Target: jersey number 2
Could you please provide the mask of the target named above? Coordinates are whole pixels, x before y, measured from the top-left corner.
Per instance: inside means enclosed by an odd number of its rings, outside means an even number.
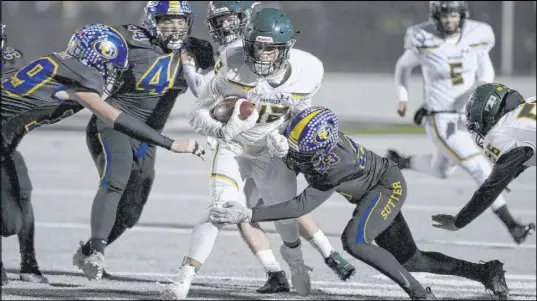
[[[170,54],[158,57],[143,75],[136,83],[136,90],[141,91],[148,91],[152,94],[158,94],[156,95],[164,94],[169,89],[178,89],[183,91],[181,93],[185,91],[187,87],[178,85],[174,86],[176,80],[175,80],[181,66],[180,60],[176,62],[175,70],[171,71],[174,59],[174,54],[170,52]],[[177,82],[182,82],[183,78],[179,78]]]
[[[462,62],[451,62],[453,63],[449,63],[450,71],[450,76],[452,83],[453,86],[459,85],[464,83],[464,81],[461,73],[459,70],[463,68]]]
[[[56,75],[58,68],[58,64],[49,57],[42,57],[32,62],[20,70],[10,78],[6,79],[2,82],[2,89],[6,91],[7,94],[13,97],[23,97],[31,94],[44,85]]]

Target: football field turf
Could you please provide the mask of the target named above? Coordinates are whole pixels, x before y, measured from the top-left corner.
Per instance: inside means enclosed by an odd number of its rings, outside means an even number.
[[[212,156],[203,161],[189,155],[173,154],[164,150],[158,150],[156,176],[152,192],[139,224],[128,231],[106,250],[106,269],[116,277],[112,280],[89,281],[72,264],[72,255],[78,247],[78,242],[89,237],[91,204],[99,177],[86,147],[84,134],[80,132],[38,131],[26,137],[19,148],[27,163],[34,186],[33,201],[36,220],[36,250],[41,269],[49,277],[49,285],[24,283],[18,280],[19,256],[17,238],[13,236],[2,241],[2,258],[11,281],[2,291],[2,300],[15,299],[158,299],[161,287],[156,282],[167,283],[167,277],[172,278],[188,247],[190,230],[202,217],[209,204],[208,191],[208,177]],[[340,196],[334,196],[313,212],[318,224],[338,251],[355,265],[357,272],[348,282],[341,282],[325,264],[318,252],[304,240],[302,248],[306,264],[312,267],[312,296],[300,297],[292,290],[289,294],[263,295],[255,293],[255,289],[264,284],[265,276],[262,267],[246,246],[235,227],[229,226],[221,231],[211,255],[194,280],[189,297],[193,299],[338,299],[409,299],[403,290],[374,269],[353,258],[342,250],[340,234],[355,208]],[[410,171],[404,171],[408,186],[408,197],[402,211],[421,250],[444,252],[448,255],[475,262],[497,259],[505,263],[506,276],[512,299],[531,300],[536,298],[536,240],[534,234],[520,246],[514,244],[509,234],[497,217],[488,211],[466,228],[456,232],[450,232],[432,227],[431,215],[437,213],[455,214],[469,199],[477,187],[470,176],[459,169],[448,179],[442,180]],[[441,299],[491,299],[482,284],[461,278],[420,273],[415,273],[418,279]],[[510,185],[512,192],[504,194],[514,216],[527,222],[536,220],[536,201],[535,168],[530,168]],[[432,151],[432,143],[423,135],[354,135],[355,141],[383,155],[388,147],[396,148],[407,154],[420,154]],[[279,254],[280,239],[271,223],[262,223],[272,242],[272,249],[290,279],[289,269]],[[300,177],[300,191],[306,182]],[[206,146],[204,138],[193,136],[198,139]]]

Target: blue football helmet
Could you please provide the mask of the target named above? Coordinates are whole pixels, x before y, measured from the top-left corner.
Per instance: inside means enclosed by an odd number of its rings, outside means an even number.
[[[7,36],[5,32],[5,26],[4,24],[0,24],[0,29],[1,45],[1,49],[3,50],[5,45],[7,42]]]
[[[289,147],[289,151],[285,159],[287,166],[291,169],[304,173],[314,168],[318,168],[328,155],[336,146],[339,140],[339,123],[337,118],[334,113],[327,108],[319,106],[314,106],[308,108],[301,112],[290,122],[285,131],[285,135],[288,140]]]
[[[188,1],[149,1],[145,8],[145,17],[143,25],[146,30],[154,37],[159,39],[169,50],[175,50],[179,49],[184,45],[190,34],[193,22],[193,16],[191,8]],[[186,26],[185,28],[178,31],[176,28],[165,28],[167,30],[159,29],[158,24],[158,19],[165,16],[179,16],[185,18]]]
[[[68,44],[66,53],[76,58],[83,64],[96,69],[102,74],[106,82],[106,89],[109,94],[113,88],[121,85],[120,81],[121,75],[124,71],[128,69],[128,46],[121,34],[111,27],[103,24],[89,24],[81,27],[75,31]]]

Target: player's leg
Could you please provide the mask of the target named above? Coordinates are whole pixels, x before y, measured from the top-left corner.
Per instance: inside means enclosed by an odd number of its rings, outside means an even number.
[[[342,243],[345,250],[353,256],[373,267],[386,276],[395,282],[413,299],[433,298],[432,293],[424,288],[397,260],[390,252],[372,243],[377,237],[381,233],[391,225],[404,203],[407,191],[406,183],[399,169],[395,167],[387,169],[386,176],[374,188],[363,196],[354,211],[353,216],[347,225],[342,235]]]
[[[192,231],[188,251],[184,257],[177,277],[177,281],[165,288],[162,294],[164,299],[179,300],[184,300],[187,296],[192,282],[196,274],[210,254],[214,246],[217,236],[222,225],[213,223],[209,218],[208,213],[206,213]],[[221,206],[222,203],[229,201],[236,201],[246,207],[246,202],[244,194],[244,179],[248,177],[245,173],[243,160],[237,157],[235,153],[225,148],[218,147],[215,153],[212,165],[209,189],[211,202],[211,206]]]
[[[319,252],[330,269],[332,269],[341,280],[345,281],[351,277],[355,272],[355,267],[344,258],[343,258],[339,252],[336,252],[332,245],[321,229],[319,229],[311,213],[309,213],[298,218],[300,236],[304,238]]]
[[[18,200],[19,198],[19,191],[18,182],[15,165],[11,156],[2,157],[0,161],[1,189],[1,200],[2,208],[1,212],[2,216],[2,222],[1,237],[8,237],[20,233],[23,226],[23,216],[21,207]],[[3,286],[9,282],[2,261],[1,268],[2,277],[1,284]]]
[[[258,259],[263,266],[268,278],[265,284],[255,291],[259,293],[266,294],[284,292],[289,292],[289,285],[285,273],[281,268],[272,251],[270,241],[264,230],[260,226],[258,223],[240,223],[238,226],[242,237],[255,257]],[[254,181],[250,177],[245,181],[244,188],[244,193],[246,198],[247,204],[249,208],[261,205],[262,201]]]
[[[503,264],[497,260],[490,261],[485,263],[474,263],[454,258],[438,252],[421,251],[416,245],[409,228],[401,212],[396,217],[393,223],[374,240],[378,246],[383,248],[390,252],[409,272],[423,272],[446,275],[451,275],[465,278],[483,283],[485,288],[489,289],[496,295],[502,297],[507,297],[508,293],[508,289],[505,280],[505,273],[503,270]]]
[[[48,283],[48,279],[41,273],[36,259],[34,239],[35,228],[34,215],[31,200],[31,194],[33,189],[27,167],[21,154],[16,150],[13,155],[13,160],[15,165],[19,186],[19,200],[21,208],[22,218],[22,228],[18,235],[19,246],[21,257],[20,279],[27,282],[42,283]]]
[[[83,264],[80,266],[87,277],[91,279],[99,279],[102,275],[104,267],[104,250],[106,246],[108,237],[115,222],[118,205],[130,177],[133,159],[132,156],[132,148],[130,142],[129,137],[116,131],[97,120],[97,126],[98,132],[96,136],[102,151],[96,158],[96,164],[99,171],[100,179],[98,190],[94,199],[91,214],[91,232],[89,257],[85,258]],[[92,153],[94,142],[88,145]]]
[[[286,201],[295,197],[297,193],[297,185],[296,172],[289,170],[281,158],[269,158],[268,154],[250,161],[250,171],[265,205],[269,206],[276,203]],[[275,227],[283,241],[283,244],[280,249],[280,253],[289,266],[291,274],[291,281],[298,294],[303,295],[308,295],[311,291],[311,283],[309,273],[310,268],[305,265],[303,260],[297,219],[288,219],[274,222]]]

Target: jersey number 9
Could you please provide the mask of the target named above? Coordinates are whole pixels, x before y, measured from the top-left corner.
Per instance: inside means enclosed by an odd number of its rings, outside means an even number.
[[[5,90],[8,95],[14,97],[23,97],[31,94],[40,88],[53,78],[56,74],[58,69],[58,64],[49,57],[42,57],[25,66],[9,79],[5,79],[2,83],[2,89]]]

